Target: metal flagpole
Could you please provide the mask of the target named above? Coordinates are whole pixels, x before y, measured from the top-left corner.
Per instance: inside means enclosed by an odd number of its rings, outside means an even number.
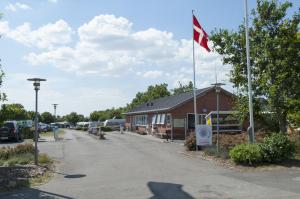
[[[254,128],[253,110],[252,97],[252,87],[251,78],[250,59],[249,41],[248,24],[248,5],[247,0],[245,0],[245,25],[246,43],[246,47],[247,65],[248,85],[248,89],[249,105],[250,122],[250,126],[248,128],[249,138],[249,142],[252,143],[255,141]]]
[[[195,136],[196,134],[196,126],[198,123],[197,111],[196,96],[196,80],[195,69],[196,71],[195,66],[195,61],[194,44],[194,20],[193,22],[194,14],[194,10],[192,10],[192,22],[193,38],[192,37],[193,45],[193,80],[194,88],[193,86],[194,108],[194,114],[195,122],[194,120],[195,126],[194,124],[195,128]],[[198,149],[197,144],[197,140],[196,143],[196,152]]]

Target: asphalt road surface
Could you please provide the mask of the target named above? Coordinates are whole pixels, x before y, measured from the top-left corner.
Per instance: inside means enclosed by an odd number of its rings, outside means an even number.
[[[50,199],[54,198],[111,199],[192,199],[196,198],[203,199],[234,198],[300,198],[300,169],[288,169],[264,172],[240,172],[233,170],[225,169],[215,166],[212,162],[183,154],[183,146],[175,143],[165,143],[130,134],[108,133],[107,140],[99,140],[83,132],[67,130],[63,140],[56,142],[39,142],[41,152],[46,152],[55,158],[60,162],[56,168],[55,175],[49,183],[36,187],[23,189],[8,193],[0,194],[0,198],[6,199],[23,198],[30,199],[41,198]]]

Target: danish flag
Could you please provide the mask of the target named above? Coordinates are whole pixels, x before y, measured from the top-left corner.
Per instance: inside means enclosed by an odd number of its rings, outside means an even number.
[[[207,44],[208,40],[208,36],[207,34],[201,26],[198,21],[196,17],[193,14],[193,26],[194,36],[194,40],[207,50],[209,53],[210,51],[210,50]]]

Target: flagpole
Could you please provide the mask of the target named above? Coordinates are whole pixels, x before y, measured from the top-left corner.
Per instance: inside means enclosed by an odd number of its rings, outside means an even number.
[[[193,21],[194,15],[194,10],[192,10],[192,23],[193,39],[192,37],[193,45],[193,86],[194,84],[193,90],[194,106],[194,114],[195,122],[194,120],[195,126],[194,124],[195,128],[195,136],[196,134],[196,126],[198,123],[197,109],[196,96],[196,80],[195,69],[196,71],[195,66],[195,61],[194,44],[194,19]],[[198,150],[197,143],[197,139],[196,142],[196,151]]]
[[[248,89],[249,105],[250,126],[248,128],[249,138],[249,142],[252,143],[255,141],[254,126],[253,110],[252,97],[252,87],[251,78],[250,59],[249,41],[248,24],[248,4],[247,0],[245,0],[245,27],[246,43],[246,47],[247,65],[248,85]]]

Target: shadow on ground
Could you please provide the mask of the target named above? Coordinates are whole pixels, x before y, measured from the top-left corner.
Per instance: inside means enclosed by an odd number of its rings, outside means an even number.
[[[153,195],[150,199],[194,199],[192,196],[183,190],[182,189],[183,185],[179,184],[168,183],[156,182],[148,182],[147,186],[148,186]]]
[[[32,188],[24,188],[26,189],[21,189],[17,191],[1,194],[0,193],[0,198],[3,199],[42,199],[72,199],[74,198],[62,195],[44,191]]]

